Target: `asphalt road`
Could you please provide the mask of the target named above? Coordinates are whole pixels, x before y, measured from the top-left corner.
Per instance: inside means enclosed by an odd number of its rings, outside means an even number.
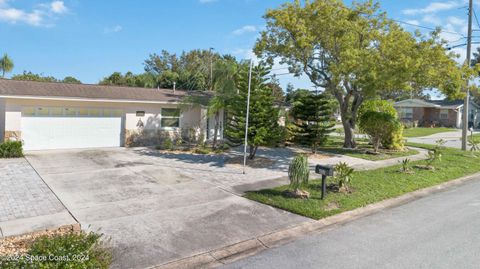
[[[308,269],[331,268],[403,268],[407,269],[416,268],[480,268],[480,177],[461,186],[423,198],[419,200],[360,219],[322,232],[316,233],[283,246],[267,250],[256,255],[225,266],[222,268],[272,268],[276,269],[297,268]]]

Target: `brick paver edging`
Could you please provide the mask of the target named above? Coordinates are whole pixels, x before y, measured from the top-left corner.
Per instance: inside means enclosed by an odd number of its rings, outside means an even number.
[[[398,197],[389,199],[335,215],[316,221],[314,220],[305,222],[289,228],[273,232],[217,249],[157,266],[151,267],[149,269],[175,269],[206,268],[212,268],[233,262],[242,258],[250,256],[270,248],[282,245],[313,232],[321,231],[325,231],[332,228],[336,225],[348,222],[380,211],[384,209],[395,207],[421,198],[431,194],[446,190],[450,188],[464,183],[480,176],[480,172],[475,174],[452,180],[441,184],[411,192]]]

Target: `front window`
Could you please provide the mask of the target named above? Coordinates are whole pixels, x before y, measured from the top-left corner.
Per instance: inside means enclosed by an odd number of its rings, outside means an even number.
[[[163,108],[161,112],[161,127],[166,127],[173,128],[180,127],[180,111],[179,109],[167,108]]]
[[[413,119],[413,108],[401,108],[400,111],[400,118],[402,119],[406,119],[410,120]]]
[[[448,110],[444,109],[443,109],[441,110],[440,111],[440,119],[444,120],[448,119]]]

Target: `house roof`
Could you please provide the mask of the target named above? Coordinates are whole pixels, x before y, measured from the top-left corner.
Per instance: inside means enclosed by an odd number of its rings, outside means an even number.
[[[427,107],[443,109],[457,109],[463,106],[464,102],[463,100],[450,100],[446,99],[442,100],[431,100],[411,99],[407,99],[395,103],[393,107]],[[480,107],[478,105],[472,102],[471,103],[471,104],[476,107]]]
[[[146,88],[103,85],[85,84],[60,83],[54,82],[44,82],[24,81],[4,79],[0,79],[0,97],[47,97],[57,99],[67,99],[71,98],[78,99],[131,101],[159,102],[166,103],[175,103],[180,102],[182,98],[194,93],[176,89],[175,93],[170,89],[152,89]]]
[[[450,100],[444,99],[446,100],[429,100],[428,102],[438,105],[445,108],[457,108],[461,106],[463,106],[464,102],[463,100]]]
[[[431,107],[433,108],[438,107],[440,106],[435,104],[419,99],[407,99],[405,100],[399,101],[395,103],[394,102],[394,107]]]

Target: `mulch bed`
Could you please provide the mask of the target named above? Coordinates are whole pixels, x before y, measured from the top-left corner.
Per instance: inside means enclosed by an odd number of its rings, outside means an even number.
[[[5,237],[0,239],[0,256],[21,255],[26,254],[28,250],[30,245],[38,238],[44,236],[48,236],[63,235],[72,233],[76,233],[80,232],[79,227],[68,225],[57,229],[53,229],[35,232],[22,235],[18,236]]]
[[[275,162],[276,161],[263,157],[256,157],[252,160],[251,160],[247,158],[247,166],[253,168],[267,168],[272,166]],[[242,156],[238,156],[240,157],[234,157],[227,160],[226,163],[228,165],[243,166],[244,161],[244,157]]]

